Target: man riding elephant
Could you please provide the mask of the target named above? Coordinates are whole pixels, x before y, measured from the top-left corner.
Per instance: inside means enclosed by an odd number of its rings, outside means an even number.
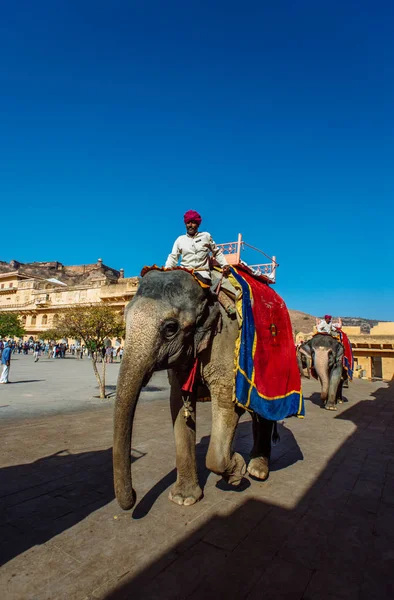
[[[316,320],[316,327],[318,333],[326,333],[330,334],[336,333],[338,329],[342,328],[342,322],[340,317],[335,324],[332,320],[332,316],[327,314],[320,321]]]
[[[222,285],[229,283],[217,269],[210,271],[209,252],[213,255],[225,274],[230,269],[225,258],[208,233],[197,231],[202,220],[198,213],[189,211],[185,214],[186,234],[178,237],[164,267],[145,267],[136,293],[125,312],[126,326],[124,353],[119,373],[115,406],[113,456],[115,493],[121,507],[126,510],[135,504],[136,494],[132,484],[130,448],[135,411],[142,387],[146,386],[155,371],[169,370],[170,402],[175,439],[177,478],[169,493],[169,499],[178,505],[189,506],[200,500],[204,494],[199,484],[196,457],[196,417],[200,386],[206,390],[212,406],[212,422],[210,440],[205,462],[207,469],[221,476],[231,486],[239,486],[247,470],[251,476],[263,481],[268,478],[272,436],[275,422],[289,416],[305,414],[299,375],[294,355],[290,317],[283,301],[264,281],[258,281],[245,269],[242,277],[231,268],[231,275],[242,290],[242,328],[217,294],[210,292],[210,284],[217,277]],[[239,419],[246,410],[251,411],[253,422],[253,445],[247,465],[244,457],[233,449],[234,436]],[[240,355],[241,340],[247,362],[245,369],[234,372],[235,357]],[[248,301],[246,290],[254,286],[254,302]],[[261,374],[269,370],[278,376],[264,378]],[[253,368],[253,379],[245,374],[249,368]],[[157,427],[161,426],[162,414],[158,415]],[[253,339],[258,337],[260,342],[254,346]],[[183,260],[177,269],[179,257]],[[252,313],[257,306],[261,310]]]
[[[175,241],[171,253],[169,254],[165,264],[165,268],[170,269],[176,267],[180,257],[181,259],[180,266],[192,271],[195,276],[199,281],[203,288],[211,288],[213,275],[216,284],[221,279],[220,287],[229,292],[234,297],[236,292],[229,282],[222,279],[216,271],[211,272],[210,265],[210,253],[221,268],[223,276],[227,277],[230,271],[230,267],[228,264],[221,248],[216,245],[210,233],[198,231],[203,219],[199,213],[193,210],[188,210],[184,216],[184,221],[186,228],[186,234],[179,236]],[[228,296],[219,293],[219,300],[229,315],[235,314],[235,307]]]
[[[169,255],[165,264],[165,268],[172,268],[177,266],[180,256],[181,260],[180,266],[193,271],[198,279],[204,284],[211,286],[211,274],[209,262],[210,251],[226,275],[229,271],[229,266],[221,249],[215,244],[210,233],[198,231],[202,221],[202,218],[199,213],[193,210],[188,210],[184,216],[184,221],[186,228],[186,234],[179,236],[175,241],[172,251]]]

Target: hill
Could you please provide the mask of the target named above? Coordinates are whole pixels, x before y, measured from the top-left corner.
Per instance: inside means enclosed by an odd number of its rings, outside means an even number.
[[[296,310],[289,309],[290,318],[292,323],[293,333],[299,332],[308,333],[312,331],[314,326],[316,322],[316,318],[309,314]]]
[[[302,331],[304,333],[308,333],[312,331],[315,324],[315,317],[307,313],[295,310],[289,309],[290,317],[292,323],[293,333]],[[369,333],[371,328],[372,327],[381,321],[373,319],[369,319],[360,317],[342,317],[342,322],[344,326],[359,326],[362,333]]]
[[[372,319],[368,319],[357,317],[342,317],[343,325],[350,326],[360,326],[363,333],[369,333],[371,328],[372,327],[383,321],[376,320]]]

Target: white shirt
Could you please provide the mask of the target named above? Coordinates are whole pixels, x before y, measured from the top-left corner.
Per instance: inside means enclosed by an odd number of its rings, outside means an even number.
[[[336,331],[337,330],[332,321],[328,323],[323,318],[317,326],[317,331],[319,332],[323,332],[331,334],[331,333]]]
[[[165,264],[166,269],[176,267],[180,256],[182,257],[180,266],[188,269],[197,271],[205,278],[210,279],[209,258],[210,251],[214,257],[222,268],[228,264],[221,249],[217,247],[211,236],[208,232],[197,232],[193,237],[186,234],[178,237],[175,242],[172,251],[169,255]]]

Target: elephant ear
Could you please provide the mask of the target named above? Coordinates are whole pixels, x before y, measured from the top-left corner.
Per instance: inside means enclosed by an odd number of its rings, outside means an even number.
[[[308,357],[309,358],[311,358],[311,349],[309,346],[303,345],[298,349],[298,352]]]
[[[216,333],[220,324],[220,310],[218,302],[211,302],[207,301],[203,307],[200,315],[197,320],[194,341],[194,353],[196,357],[199,354],[209,346],[213,337]]]

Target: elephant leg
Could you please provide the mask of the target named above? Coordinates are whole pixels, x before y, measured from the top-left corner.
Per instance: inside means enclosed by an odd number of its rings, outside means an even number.
[[[344,382],[344,381],[342,376],[339,382],[336,396],[337,400],[337,402],[342,404],[343,402],[342,394],[342,390]]]
[[[300,372],[300,376],[302,377],[304,373],[304,367],[301,354],[299,350],[297,353],[297,361],[299,372]]]
[[[222,476],[229,484],[236,486],[240,484],[246,471],[246,465],[242,456],[238,453],[232,451],[232,445],[237,425],[240,417],[244,412],[244,410],[232,403],[232,389],[229,387],[217,389],[211,387],[212,409],[212,427],[211,438],[206,459],[206,465],[208,469],[217,474]]]
[[[190,415],[185,419],[181,386],[175,372],[170,374],[171,384],[171,391],[170,400],[176,448],[176,457],[177,479],[169,494],[169,499],[179,505],[192,505],[202,498],[202,491],[198,482],[196,459],[196,401],[195,397],[190,397],[191,407]]]
[[[269,463],[271,452],[271,440],[274,422],[266,419],[254,413],[253,414],[253,427],[254,445],[251,454],[251,458],[247,469],[250,475],[261,480],[266,480],[269,475]]]
[[[330,374],[328,397],[327,402],[325,408],[328,410],[336,410],[336,403],[338,387],[340,383],[341,379],[342,371],[342,363],[333,367]]]

